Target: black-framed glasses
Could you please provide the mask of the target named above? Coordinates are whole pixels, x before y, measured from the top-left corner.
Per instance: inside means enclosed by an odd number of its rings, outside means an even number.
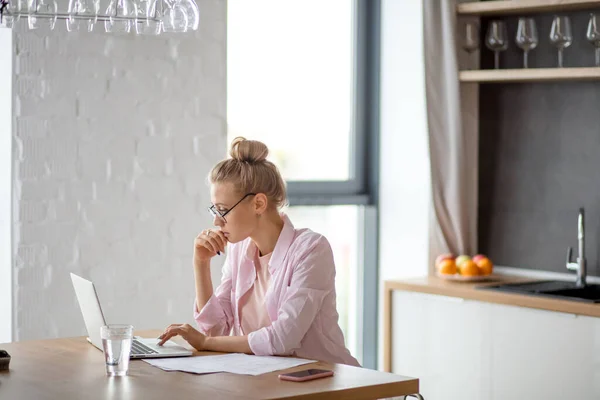
[[[214,204],[207,208],[213,217],[217,217],[222,219],[225,223],[226,221],[225,216],[229,213],[239,204],[245,199],[249,196],[253,196],[257,194],[254,193],[248,193],[242,197],[238,202],[233,205],[230,209],[223,213],[219,212]]]

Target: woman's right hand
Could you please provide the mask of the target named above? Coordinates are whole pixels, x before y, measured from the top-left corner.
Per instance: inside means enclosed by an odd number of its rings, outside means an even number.
[[[208,229],[201,232],[196,238],[194,242],[194,263],[197,264],[204,261],[208,261],[218,253],[216,252],[224,252],[228,240],[220,230],[212,229]]]

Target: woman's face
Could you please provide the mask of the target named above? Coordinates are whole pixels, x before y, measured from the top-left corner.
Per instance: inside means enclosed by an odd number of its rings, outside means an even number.
[[[211,200],[215,210],[222,215],[226,214],[223,218],[218,215],[214,217],[213,223],[224,233],[230,243],[235,243],[239,242],[250,236],[255,229],[257,224],[257,210],[255,202],[255,196],[249,195],[239,202],[243,198],[245,193],[240,195],[234,188],[232,183],[223,182],[211,184]]]

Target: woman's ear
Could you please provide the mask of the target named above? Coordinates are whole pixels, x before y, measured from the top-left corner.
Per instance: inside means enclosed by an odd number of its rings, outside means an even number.
[[[255,212],[258,216],[262,214],[267,210],[268,206],[268,199],[266,195],[262,193],[258,193],[254,198],[254,204]]]

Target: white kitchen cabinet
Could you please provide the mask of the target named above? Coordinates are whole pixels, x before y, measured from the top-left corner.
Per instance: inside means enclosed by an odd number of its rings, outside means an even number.
[[[598,375],[600,371],[600,319],[535,309],[494,304],[487,304],[491,314],[492,350],[492,372],[494,376],[492,383],[493,399],[577,399],[588,400],[600,399],[600,390],[598,390]]]
[[[528,308],[495,304],[449,297],[395,290],[392,299],[392,372],[420,378],[420,391],[427,400],[498,400],[525,399],[546,400],[558,399],[600,400],[600,319]]]
[[[420,393],[428,400],[467,399],[480,400],[488,398],[487,390],[490,386],[490,364],[489,341],[490,333],[486,330],[490,324],[483,321],[489,318],[486,308],[486,304],[450,297],[423,294],[414,292],[394,291],[392,302],[392,371],[401,375],[418,377],[420,381]]]

